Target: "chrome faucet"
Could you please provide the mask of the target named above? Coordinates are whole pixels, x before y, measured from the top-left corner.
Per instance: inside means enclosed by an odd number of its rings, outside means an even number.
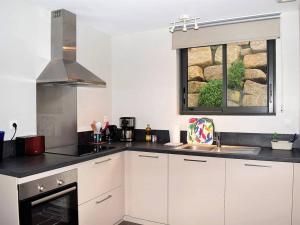
[[[215,125],[212,119],[208,118],[203,118],[201,119],[205,119],[205,120],[210,122],[212,124],[213,132],[213,140],[215,141],[218,151],[222,150],[221,149],[221,132],[216,132],[215,129]]]

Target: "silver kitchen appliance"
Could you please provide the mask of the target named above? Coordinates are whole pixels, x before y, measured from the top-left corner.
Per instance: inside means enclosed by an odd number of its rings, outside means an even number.
[[[120,118],[121,136],[120,141],[125,142],[132,142],[134,139],[135,120],[135,117],[122,117]]]
[[[59,224],[64,225],[78,225],[78,211],[77,188],[77,169],[68,171],[32,181],[18,185],[19,207],[19,211],[20,225],[38,225],[42,224],[57,225]]]
[[[80,64],[76,60],[76,53],[77,49],[76,42],[76,15],[71,12],[64,9],[52,11],[51,16],[51,60],[46,67],[42,72],[38,78],[37,81],[38,84],[50,84],[73,85],[81,85],[103,86],[107,85],[104,81]]]
[[[77,86],[105,87],[107,83],[81,65],[76,60],[76,15],[64,9],[52,11],[51,16],[51,60],[37,79],[37,134],[45,136],[45,142],[46,152],[54,152],[59,154],[58,149],[64,154],[67,149],[76,149],[78,144],[77,123],[77,113],[78,109],[77,102]],[[64,146],[66,148],[60,148]]]

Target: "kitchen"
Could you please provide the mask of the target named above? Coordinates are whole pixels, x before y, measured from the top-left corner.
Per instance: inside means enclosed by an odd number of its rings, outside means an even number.
[[[118,3],[114,2],[78,1],[72,3],[65,1],[27,0],[29,1],[14,0],[1,3],[1,26],[5,32],[1,32],[0,91],[2,98],[0,122],[0,130],[5,131],[4,158],[0,164],[1,224],[24,224],[23,215],[29,215],[35,211],[21,210],[28,197],[20,198],[21,184],[33,184],[32,190],[42,190],[41,179],[50,178],[61,184],[55,175],[66,176],[63,186],[70,190],[65,199],[74,201],[75,213],[68,224],[92,225],[97,224],[106,225],[117,224],[123,221],[140,224],[216,224],[237,225],[300,224],[298,213],[300,198],[296,190],[299,184],[299,139],[294,142],[293,151],[271,150],[272,133],[279,140],[291,140],[294,134],[299,134],[299,84],[299,2],[258,1],[244,2],[231,1],[231,5],[222,1],[201,1],[165,2],[147,1]],[[180,60],[172,42],[193,30],[189,28],[187,32],[181,32],[182,27],[175,28],[175,32],[171,33],[174,23],[184,12],[195,18],[199,16],[199,23],[237,18],[241,20],[251,16],[260,15],[260,21],[271,20],[280,25],[280,33],[274,29],[271,37],[276,39],[276,76],[273,113],[258,115],[245,115],[189,112],[183,106],[181,87],[188,84],[182,84],[179,70]],[[78,134],[79,142],[91,142],[91,124],[94,120],[104,122],[104,118],[120,128],[120,117],[135,116],[135,142],[119,142],[120,136],[108,146],[115,147],[81,157],[46,153],[41,155],[15,157],[16,150],[15,141],[10,141],[14,134],[13,122],[17,124],[16,137],[38,134],[39,127],[38,116],[39,109],[38,100],[40,95],[36,88],[36,81],[51,60],[51,34],[51,12],[63,8],[77,15],[76,32],[76,56],[79,63],[107,83],[105,88],[78,86],[74,108],[65,107],[70,116],[65,119],[77,119],[76,127],[56,135],[63,141]],[[186,145],[177,147],[163,145],[168,142],[187,142],[188,120],[203,117],[213,119],[215,131],[214,140],[220,132],[221,145],[261,147],[259,154],[235,154],[182,149]],[[152,129],[151,134],[157,135],[158,143],[145,142],[145,129],[148,123]],[[216,40],[213,45],[230,43]],[[247,32],[258,36],[264,32]],[[209,71],[203,64],[203,74]],[[208,67],[220,65],[210,62]],[[241,49],[250,48],[245,43]],[[261,19],[262,15],[268,15],[268,18]],[[35,202],[35,206],[45,205]],[[210,83],[202,78],[201,82]],[[181,130],[181,139],[177,136]],[[46,147],[49,139],[46,135]],[[48,194],[46,189],[42,195]],[[207,27],[200,27],[199,31]],[[33,222],[25,224],[39,224]],[[217,36],[208,36],[212,39]]]

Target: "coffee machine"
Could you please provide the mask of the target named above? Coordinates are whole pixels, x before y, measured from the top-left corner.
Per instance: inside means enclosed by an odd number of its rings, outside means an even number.
[[[120,118],[121,136],[120,141],[125,142],[132,142],[134,139],[135,120],[135,117],[122,117]]]

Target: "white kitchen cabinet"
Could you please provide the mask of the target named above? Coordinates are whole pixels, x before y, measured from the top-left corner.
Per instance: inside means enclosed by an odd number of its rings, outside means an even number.
[[[224,225],[224,202],[225,180],[225,159],[219,158],[177,155],[170,155],[169,158],[169,225]]]
[[[0,175],[0,197],[1,201],[0,210],[0,224],[7,225],[19,225],[19,214],[18,197],[17,178],[4,175]]]
[[[293,208],[292,221],[292,225],[300,225],[300,191],[299,193],[300,187],[300,164],[296,163],[294,165],[294,179],[293,196]]]
[[[125,169],[125,193],[126,215],[137,218],[165,224],[167,223],[167,203],[168,181],[168,155],[166,154],[130,151],[126,152]]]
[[[114,188],[122,186],[124,182],[124,153],[117,153],[115,154],[88,161],[83,163],[78,166],[78,201],[79,205],[113,189]]]
[[[225,225],[291,225],[292,200],[293,170],[293,164],[289,163],[262,161],[228,159],[226,162],[226,184],[225,207]]]
[[[79,206],[79,225],[113,225],[122,220],[124,213],[124,188],[117,188],[83,204]]]

